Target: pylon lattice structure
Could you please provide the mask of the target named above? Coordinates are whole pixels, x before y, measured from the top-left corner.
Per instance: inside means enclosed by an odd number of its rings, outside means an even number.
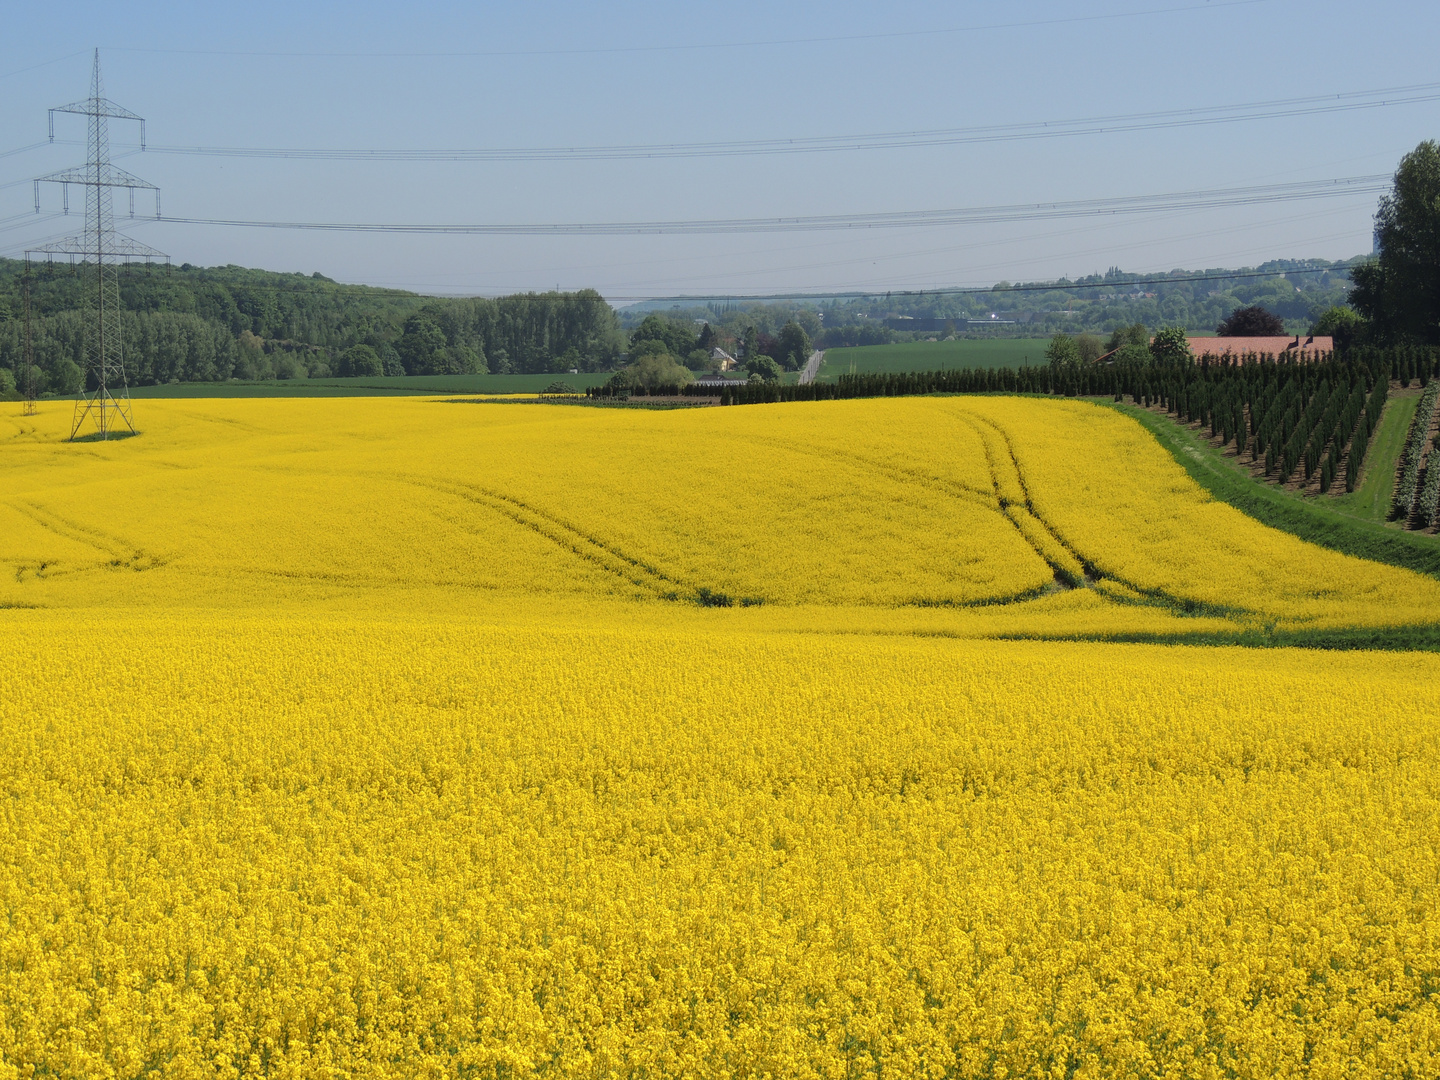
[[[31,304],[29,263],[27,259],[23,282],[24,326],[25,339],[24,344],[22,382],[22,389],[24,400],[23,415],[28,416],[35,415],[38,411],[36,400],[37,394],[37,375],[34,362],[32,329],[31,328]]]
[[[84,278],[86,382],[76,402],[70,438],[74,440],[88,420],[93,422],[101,439],[123,426],[135,433],[124,368],[118,269],[125,263],[169,258],[162,253],[114,230],[112,189],[119,188],[130,190],[130,213],[134,217],[134,192],[138,189],[155,191],[157,219],[159,215],[159,188],[109,163],[108,120],[112,118],[139,121],[144,149],[144,119],[104,98],[98,48],[95,52],[90,98],[50,110],[50,138],[54,139],[54,113],[82,114],[88,118],[88,160],[86,165],[49,174],[35,179],[35,210],[40,211],[40,183],[61,183],[68,213],[68,186],[83,185],[86,195],[84,233],[26,251],[26,257],[68,255]]]

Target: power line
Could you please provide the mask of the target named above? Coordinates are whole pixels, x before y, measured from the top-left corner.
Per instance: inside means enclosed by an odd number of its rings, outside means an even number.
[[[1337,208],[1332,204],[1325,209],[1220,228],[1212,228],[1177,236],[1150,237],[1137,243],[1111,244],[1082,251],[1066,251],[1060,258],[1071,261],[1098,255],[1110,257],[1117,252],[1270,227],[1275,225],[1351,212],[1348,207]],[[955,255],[958,246],[952,242],[940,247],[834,257],[828,260],[776,266],[766,263],[765,274],[805,272],[821,270],[835,271],[838,267],[906,261],[939,254]],[[687,288],[687,282],[700,282],[709,287],[724,288],[722,281],[728,278],[754,277],[755,271],[753,264],[744,269],[722,272],[711,271],[689,277],[670,277],[663,279],[665,287],[680,290]],[[1055,264],[1058,260],[1054,253],[1034,258],[988,266],[969,266],[965,272],[973,277],[987,271],[1012,271],[1018,266],[1039,263]],[[981,243],[967,243],[963,250],[968,255],[986,247],[1010,247],[1014,239],[996,239]],[[1088,225],[1047,233],[1049,237],[1092,233],[1107,226]],[[863,280],[853,279],[841,288],[854,289],[876,284],[876,279]],[[1350,229],[1340,235],[1310,238],[1311,242],[1354,237],[1357,230]],[[892,291],[898,287],[918,289],[925,286],[900,284],[891,279],[888,283]],[[642,288],[651,283],[643,281],[637,284],[615,286],[626,289]],[[818,246],[834,247],[834,241]]]
[[[659,45],[466,51],[308,51],[166,49],[149,47],[109,47],[107,51],[157,54],[251,58],[362,59],[446,59],[636,54],[831,44],[942,36],[991,31],[1114,21],[1131,18],[1251,6],[1267,3],[1271,0],[1224,0],[1224,2],[1196,4],[1094,15],[901,31],[877,31],[858,34]]]
[[[611,296],[607,300],[628,302],[661,301],[705,303],[714,300],[757,302],[773,301],[879,299],[929,296],[984,295],[1012,293],[1039,293],[1096,289],[1127,288],[1150,285],[1168,285],[1340,273],[1348,273],[1348,266],[1347,267],[1300,268],[1280,271],[1225,272],[1177,276],[1153,276],[1120,281],[1063,281],[1040,284],[1024,284],[904,290],[831,291],[758,294],[693,295],[685,296]]]
[[[711,301],[752,302],[846,300],[935,296],[1062,292],[1263,279],[1308,275],[1349,274],[1350,266],[1344,264],[1315,267],[1298,267],[1281,270],[1246,270],[1138,276],[1124,280],[1061,279],[1049,282],[947,287],[918,289],[818,290],[755,294],[723,294],[719,293],[666,295],[652,293],[602,296],[592,289],[593,296],[570,292],[571,302],[662,302],[703,304]],[[465,299],[470,297],[437,297],[397,288],[326,281],[322,284],[325,291],[362,298],[379,296],[426,301],[436,299]],[[224,282],[218,283],[239,293],[306,294],[316,289],[309,280],[289,286]],[[184,273],[174,266],[143,267],[145,273]],[[501,295],[521,295],[538,292],[532,289],[517,289]]]
[[[50,109],[52,134],[54,113],[71,114],[87,117],[88,164],[36,178],[36,213],[40,210],[39,185],[44,182],[81,185],[85,192],[84,233],[34,247],[25,252],[28,271],[31,255],[80,257],[86,266],[83,310],[87,384],[80,388],[69,434],[72,442],[86,421],[92,420],[103,440],[122,423],[134,434],[123,356],[119,267],[128,260],[166,256],[113,230],[113,189],[149,188],[156,191],[158,212],[158,188],[110,164],[108,125],[113,118],[140,122],[143,142],[143,119],[104,96],[98,48],[94,53],[89,97]],[[27,290],[27,337],[29,311]]]
[[[81,50],[57,58],[12,71],[0,74],[0,79],[3,79],[26,73],[70,59],[77,56],[85,55],[89,50]]]
[[[289,160],[404,162],[490,162],[673,159],[827,153],[1032,140],[1167,129],[1347,112],[1440,101],[1440,82],[1410,86],[1230,105],[1075,119],[866,134],[704,142],[560,147],[458,148],[421,150],[348,148],[323,149],[207,146],[148,146],[147,152],[177,155]]]
[[[1265,204],[1378,193],[1386,189],[1392,177],[1385,174],[1226,189],[1210,189],[1156,195],[1002,206],[890,212],[732,219],[534,224],[398,224],[273,221],[169,217],[153,219],[174,224],[369,234],[570,236],[651,235],[791,232],[932,227],[1043,220],[1098,215],[1120,215]]]
[[[5,158],[19,154],[28,152],[49,145],[48,141],[40,141],[0,153],[0,158]]]

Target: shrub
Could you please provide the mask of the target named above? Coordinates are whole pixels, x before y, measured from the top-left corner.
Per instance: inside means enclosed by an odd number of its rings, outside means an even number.
[[[783,374],[780,365],[771,357],[764,355],[756,355],[745,362],[745,370],[750,374],[752,382],[756,377],[765,382],[778,382]]]
[[[1183,327],[1174,326],[1161,329],[1150,344],[1150,352],[1155,362],[1171,364],[1193,362],[1194,356],[1189,346],[1186,332]]]
[[[663,386],[683,386],[692,381],[693,375],[689,370],[678,363],[673,356],[665,353],[644,356],[630,365],[629,370],[632,386],[648,389]]]
[[[1440,383],[1432,382],[1421,397],[1401,456],[1400,473],[1393,496],[1390,516],[1394,519],[1408,518],[1416,504],[1420,461],[1437,401],[1440,396]]]
[[[1052,337],[1045,354],[1052,366],[1061,367],[1079,365],[1081,358],[1080,350],[1074,338],[1064,333],[1058,333]]]

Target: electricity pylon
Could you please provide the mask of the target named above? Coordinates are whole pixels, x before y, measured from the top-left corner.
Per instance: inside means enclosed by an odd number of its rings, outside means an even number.
[[[76,403],[70,437],[73,441],[88,418],[93,421],[102,439],[121,424],[134,433],[123,360],[118,271],[120,264],[138,260],[169,259],[162,253],[114,230],[112,188],[130,189],[130,214],[134,217],[134,191],[140,189],[155,191],[157,219],[159,215],[159,188],[109,163],[108,119],[137,120],[141,125],[141,144],[144,148],[144,119],[103,97],[98,48],[95,52],[90,98],[50,110],[50,139],[54,140],[54,113],[82,114],[88,118],[88,164],[54,173],[35,179],[35,210],[40,211],[40,183],[60,183],[67,214],[69,184],[83,185],[86,192],[84,233],[26,251],[27,261],[31,254],[80,256],[79,269],[85,279],[85,328],[86,382]]]
[[[24,328],[25,337],[23,359],[24,366],[22,391],[24,398],[23,415],[28,416],[35,415],[38,411],[36,401],[37,392],[33,350],[33,341],[31,324],[30,265],[27,257],[23,280]]]

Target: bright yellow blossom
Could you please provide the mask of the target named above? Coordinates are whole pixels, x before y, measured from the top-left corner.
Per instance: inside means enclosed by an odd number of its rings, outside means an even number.
[[[139,402],[139,438],[67,445],[61,409],[0,419],[0,1077],[854,1077],[1433,1077],[1440,1074],[1440,666],[1435,655],[1103,644],[1063,638],[1206,638],[1273,625],[1301,629],[1434,624],[1440,583],[1312,547],[1212,501],[1130,420],[1084,403],[976,397],[832,402],[663,412],[397,399]]]

